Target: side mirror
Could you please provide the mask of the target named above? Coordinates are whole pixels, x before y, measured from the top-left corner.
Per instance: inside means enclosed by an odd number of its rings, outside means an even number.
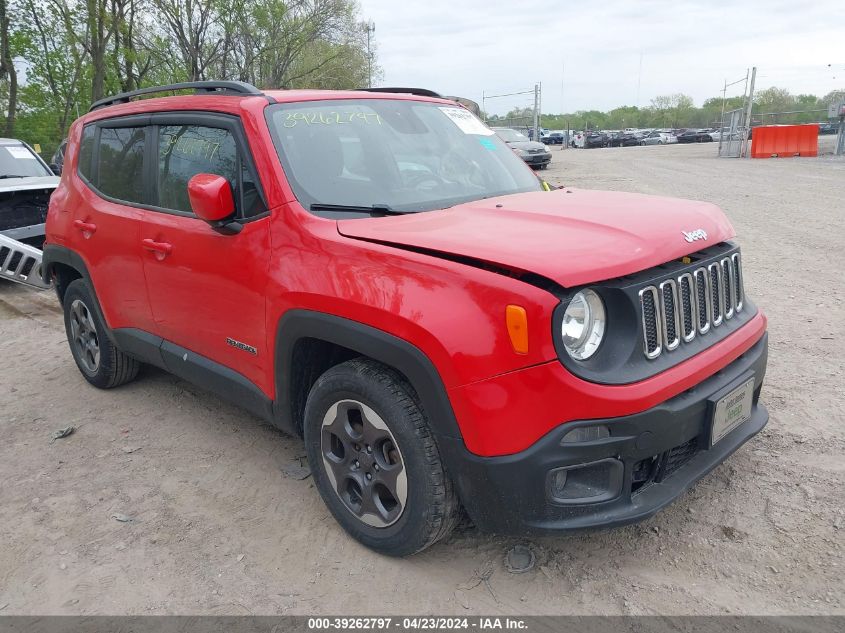
[[[62,169],[58,164],[54,163],[49,163],[49,167],[54,174],[55,175],[60,176],[62,173]]]
[[[213,225],[217,224],[233,215],[235,210],[231,187],[228,181],[221,176],[212,174],[202,173],[194,176],[188,182],[188,195],[192,210],[199,218]]]

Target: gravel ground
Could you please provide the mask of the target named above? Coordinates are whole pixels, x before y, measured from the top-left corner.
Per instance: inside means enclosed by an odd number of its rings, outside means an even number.
[[[680,500],[643,524],[586,535],[532,540],[538,567],[523,576],[507,573],[502,558],[517,539],[483,536],[468,527],[423,554],[402,561],[379,557],[347,538],[323,506],[309,478],[300,479],[301,445],[243,412],[165,373],[147,368],[135,383],[106,393],[85,384],[70,357],[55,296],[0,283],[0,599],[1,614],[303,614],[307,613],[602,614],[845,614],[845,480],[845,406],[842,399],[845,352],[845,277],[842,272],[845,161],[827,157],[810,159],[746,160],[715,158],[715,145],[704,145],[591,150],[556,150],[546,179],[580,188],[624,190],[708,200],[722,206],[731,218],[743,245],[746,289],[770,318],[770,365],[762,397],[771,412],[770,426]],[[77,432],[51,443],[51,433],[72,423]]]

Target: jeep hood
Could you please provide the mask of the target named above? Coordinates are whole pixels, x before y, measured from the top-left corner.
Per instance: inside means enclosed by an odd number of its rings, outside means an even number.
[[[498,197],[462,204],[442,210],[397,216],[338,221],[338,230],[344,236],[405,248],[468,258],[546,277],[566,287],[572,287],[618,277],[653,267],[731,238],[735,235],[733,227],[719,208],[709,203],[629,193],[561,189],[550,192],[533,192]],[[688,242],[683,234],[699,230],[706,231],[707,238]]]

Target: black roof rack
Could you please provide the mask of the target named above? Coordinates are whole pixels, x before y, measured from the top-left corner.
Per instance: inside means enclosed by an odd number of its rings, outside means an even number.
[[[359,91],[392,93],[407,94],[438,98],[442,98],[442,95],[428,89],[416,88],[394,87],[378,87],[376,88],[358,88]]]
[[[196,94],[209,94],[255,96],[264,96],[263,92],[251,84],[239,81],[192,81],[160,86],[149,87],[119,94],[99,100],[91,105],[89,112],[99,108],[122,103],[128,103],[132,98],[149,94],[181,90],[194,90]]]

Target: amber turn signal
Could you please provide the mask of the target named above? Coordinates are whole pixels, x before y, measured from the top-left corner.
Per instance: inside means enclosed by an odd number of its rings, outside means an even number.
[[[528,354],[528,340],[527,317],[525,309],[521,306],[515,305],[507,305],[506,310],[506,322],[508,331],[513,349],[518,354]]]

